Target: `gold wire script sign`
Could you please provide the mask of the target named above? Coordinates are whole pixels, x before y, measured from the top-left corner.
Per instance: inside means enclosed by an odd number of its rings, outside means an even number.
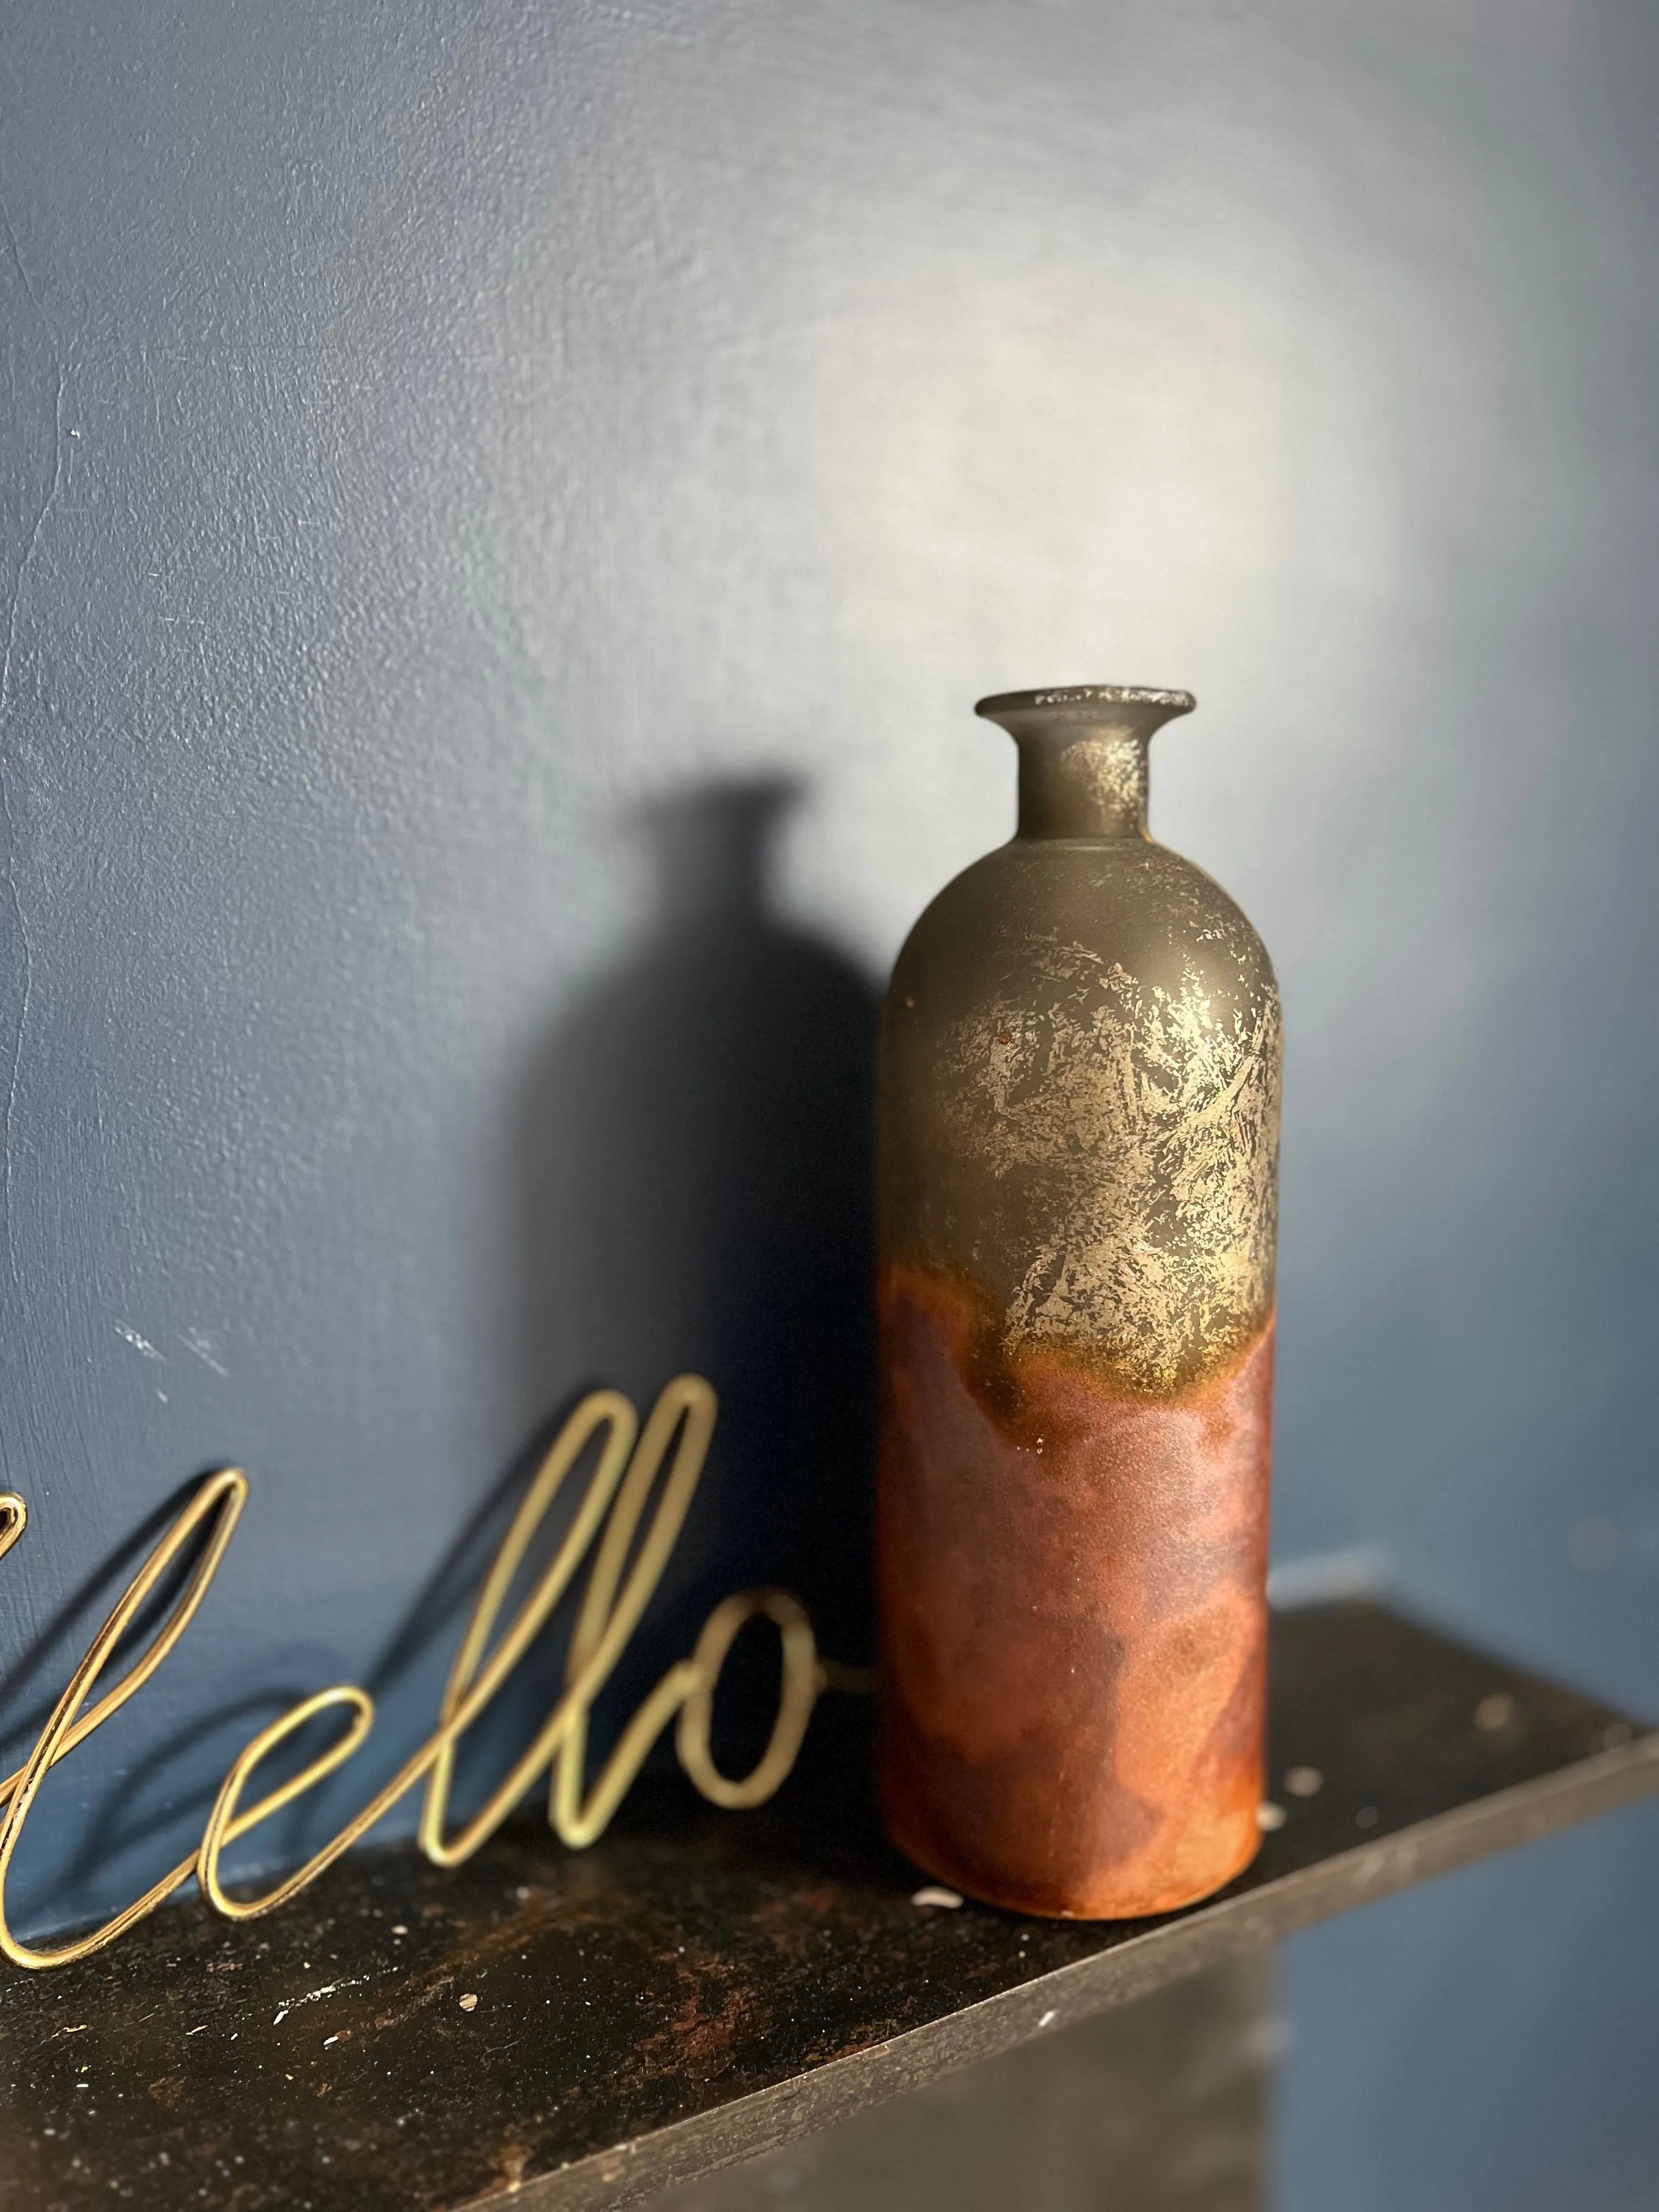
[[[136,1695],[170,1655],[207,1595],[249,1496],[246,1474],[230,1468],[208,1476],[165,1531],[79,1663],[25,1765],[0,1782],[0,1951],[16,1966],[35,1970],[69,1964],[112,1943],[194,1875],[210,1905],[232,1920],[251,1919],[287,1904],[422,1782],[419,1841],[428,1859],[446,1867],[464,1862],[495,1831],[536,1780],[549,1775],[549,1822],[565,1845],[581,1849],[601,1835],[659,1735],[675,1721],[678,1759],[702,1796],[721,1808],[752,1808],[768,1800],[792,1770],[820,1691],[861,1686],[852,1670],[820,1660],[810,1618],[798,1597],[779,1588],[755,1588],[730,1595],[709,1614],[690,1656],[674,1663],[635,1713],[585,1798],[588,1716],[639,1623],[675,1547],[707,1457],[717,1409],[708,1382],[687,1374],[665,1386],[641,1430],[634,1405],[615,1390],[593,1392],[576,1408],[549,1448],[487,1573],[446,1686],[436,1729],[384,1787],[303,1866],[260,1896],[234,1897],[225,1889],[220,1862],[227,1847],[323,1781],[360,1750],[374,1724],[374,1699],[356,1684],[333,1685],[301,1700],[251,1740],[227,1772],[195,1851],[103,1926],[49,1950],[20,1942],[7,1920],[4,1890],[19,1838],[49,1771]],[[563,1691],[534,1738],[477,1814],[451,1833],[447,1808],[457,1745],[503,1686],[592,1553],[593,1556],[568,1648]],[[718,1771],[709,1747],[714,1697],[727,1654],[744,1625],[763,1616],[779,1629],[783,1667],[778,1709],[766,1749],[750,1773],[734,1780]],[[567,1534],[499,1637],[496,1620],[537,1532],[572,1470],[597,1437],[599,1457]],[[88,1705],[118,1644],[176,1560],[199,1540],[201,1554],[152,1638],[116,1683]],[[348,1716],[341,1738],[267,1795],[243,1804],[257,1771],[274,1750],[319,1715],[339,1708]],[[28,1518],[21,1497],[0,1492],[0,1559],[19,1541]]]

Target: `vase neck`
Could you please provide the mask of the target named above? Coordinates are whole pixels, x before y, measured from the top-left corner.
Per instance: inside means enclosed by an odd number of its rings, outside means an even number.
[[[1148,747],[1151,736],[1164,722],[1192,710],[1194,702],[1188,693],[1127,687],[1091,686],[998,696],[980,702],[975,711],[1007,729],[1019,747],[1018,836],[1022,840],[1143,838],[1147,835]]]

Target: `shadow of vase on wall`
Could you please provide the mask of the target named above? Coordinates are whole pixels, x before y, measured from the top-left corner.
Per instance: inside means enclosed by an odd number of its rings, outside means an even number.
[[[824,1650],[860,1662],[871,1650],[872,1124],[876,991],[842,954],[776,912],[771,896],[771,856],[784,816],[805,795],[795,782],[768,779],[714,784],[649,801],[633,818],[654,867],[655,905],[637,941],[549,1029],[516,1098],[508,1190],[517,1272],[511,1389],[517,1402],[543,1408],[580,1382],[613,1382],[646,1406],[669,1376],[689,1369],[708,1376],[721,1401],[714,1446],[691,1516],[658,1595],[598,1716],[627,1713],[665,1665],[689,1648],[712,1604],[748,1583],[782,1583],[806,1600]],[[734,1670],[723,1729],[740,1759],[775,1710],[769,1650]]]

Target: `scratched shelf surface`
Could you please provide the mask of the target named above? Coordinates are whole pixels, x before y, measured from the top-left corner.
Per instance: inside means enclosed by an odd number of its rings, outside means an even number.
[[[193,1904],[173,1909],[82,1966],[0,1982],[0,2212],[76,2212],[94,2203],[250,2212],[447,2212],[509,2190],[535,2212],[627,2204],[1293,1928],[1659,1789],[1659,1740],[1612,1711],[1365,1603],[1287,1613],[1274,1624],[1272,1774],[1285,1817],[1249,1873],[1206,1905],[1148,1923],[1027,1922],[989,1909],[929,1910],[910,1901],[921,1878],[882,1842],[869,1804],[862,1717],[831,1700],[816,1723],[811,1756],[772,1806],[751,1815],[711,1814],[678,1784],[641,1796],[598,1848],[573,1856],[538,1827],[512,1831],[456,1873],[438,1873],[407,1850],[357,1855],[270,1919],[232,1928]]]

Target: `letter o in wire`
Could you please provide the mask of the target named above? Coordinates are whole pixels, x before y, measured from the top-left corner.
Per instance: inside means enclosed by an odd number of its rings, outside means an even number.
[[[690,1659],[701,1685],[688,1697],[677,1722],[676,1747],[680,1764],[707,1801],[727,1809],[751,1808],[769,1800],[789,1773],[798,1755],[823,1681],[811,1619],[799,1598],[781,1588],[763,1587],[732,1594],[709,1614]],[[765,1752],[748,1776],[732,1779],[722,1775],[714,1763],[710,1745],[714,1700],[723,1666],[738,1632],[751,1619],[769,1618],[780,1631],[783,1675],[779,1709]]]

